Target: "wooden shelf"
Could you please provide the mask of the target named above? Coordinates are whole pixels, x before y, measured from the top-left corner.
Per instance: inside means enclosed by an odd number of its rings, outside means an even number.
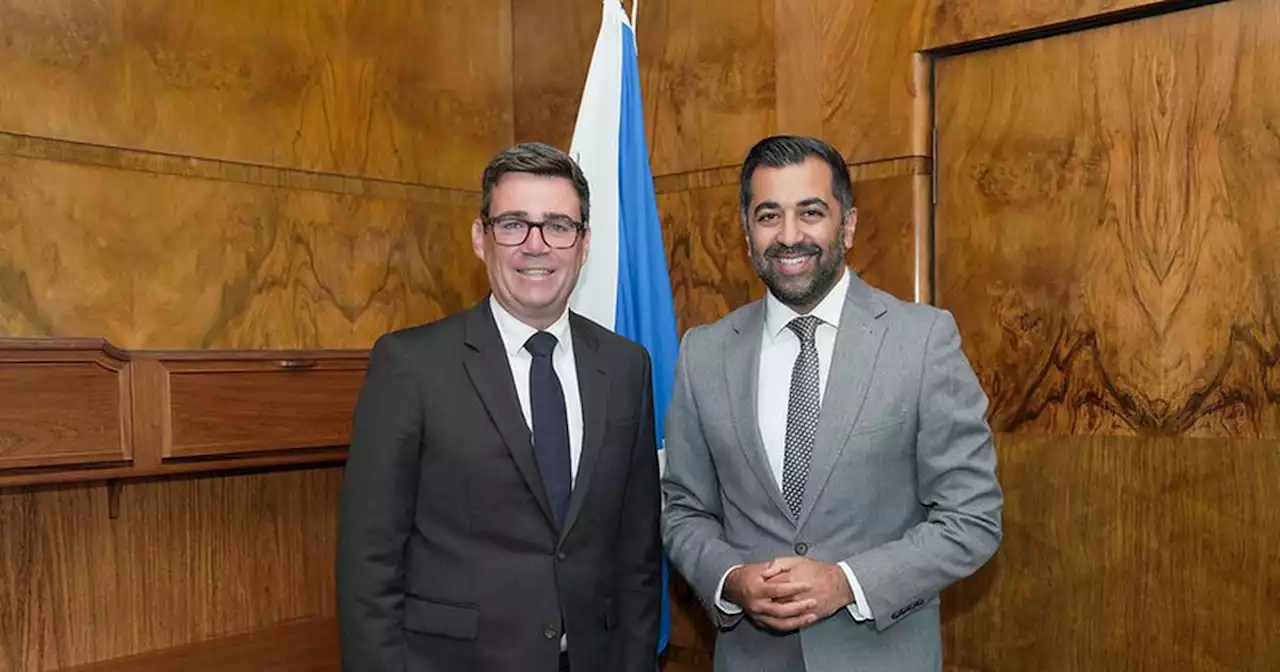
[[[263,630],[87,665],[69,668],[68,672],[222,672],[230,670],[271,670],[275,672],[337,672],[341,669],[337,626],[335,619],[316,619],[289,623]]]
[[[343,463],[350,438],[352,413],[364,377],[368,350],[124,351],[101,339],[33,338],[0,338],[0,487],[137,478],[254,468]]]

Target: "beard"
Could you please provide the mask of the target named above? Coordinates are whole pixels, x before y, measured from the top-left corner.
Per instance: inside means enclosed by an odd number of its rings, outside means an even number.
[[[837,235],[826,249],[814,243],[801,243],[790,247],[776,242],[760,253],[752,244],[751,255],[752,262],[758,275],[778,300],[794,309],[809,308],[815,305],[835,286],[844,265],[842,235]],[[801,255],[805,254],[816,255],[813,269],[807,274],[785,275],[777,271],[773,260],[784,255]]]

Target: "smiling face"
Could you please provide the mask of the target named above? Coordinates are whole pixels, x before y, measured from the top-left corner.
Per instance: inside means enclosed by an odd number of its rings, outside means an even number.
[[[809,157],[802,163],[780,167],[760,166],[751,177],[751,199],[746,212],[746,236],[751,260],[758,274],[776,298],[802,314],[811,311],[841,278],[845,265],[845,253],[852,245],[856,221],[855,210],[842,218],[841,207],[832,191],[832,174],[828,165],[819,158]]]
[[[541,231],[531,228],[523,243],[516,246],[499,246],[492,230],[478,217],[472,224],[473,251],[485,264],[491,290],[497,301],[516,318],[538,329],[548,328],[565,310],[586,258],[589,240],[589,229],[583,231],[576,243],[568,249],[553,248],[545,242]],[[532,223],[562,218],[576,221],[580,215],[580,200],[573,183],[567,178],[516,172],[503,174],[492,190],[488,213],[490,222],[501,223],[504,219],[518,218]]]

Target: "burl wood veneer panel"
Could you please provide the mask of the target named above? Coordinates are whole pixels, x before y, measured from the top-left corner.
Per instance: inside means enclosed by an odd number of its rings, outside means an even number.
[[[0,130],[111,146],[454,187],[468,187],[492,154],[511,142],[511,3],[507,0],[391,0],[380,2],[353,0],[237,0],[210,3],[197,0],[47,0],[0,0],[0,23],[7,39],[0,40]]]
[[[1280,5],[1262,0],[1238,0],[1116,26],[942,60],[938,65],[939,187],[936,270],[940,304],[955,312],[984,385],[993,399],[991,419],[998,431],[1054,434],[1280,437],[1280,388],[1276,380],[1280,349],[1276,298],[1280,293],[1280,135],[1280,41]]]
[[[739,164],[752,144],[774,131],[776,118],[774,0],[704,0],[697,2],[641,1],[637,26],[643,96],[652,172],[657,176]]]
[[[513,99],[514,138],[516,142],[541,141],[568,151],[592,55],[601,24],[602,4],[599,0],[520,0],[512,3]],[[647,46],[652,42],[647,30],[644,38],[639,44]],[[641,96],[647,101],[648,97],[644,91]]]
[[[917,54],[925,13],[925,3],[894,0],[776,0],[777,96],[777,131],[821,137],[835,146],[849,163],[863,163],[900,157],[929,155],[929,86],[927,61]]]
[[[304,174],[242,176],[231,167],[215,164],[191,176],[0,155],[0,332],[12,335],[99,335],[124,348],[367,348],[386,330],[440,317],[482,297],[486,286],[482,266],[471,251],[468,229],[480,203],[476,193],[405,188],[381,182],[311,180]],[[143,156],[155,168],[170,170],[172,161]]]

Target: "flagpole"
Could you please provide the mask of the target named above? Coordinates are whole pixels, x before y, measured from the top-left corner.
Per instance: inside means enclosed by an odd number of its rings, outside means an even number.
[[[631,25],[633,33],[635,33],[636,29],[638,14],[638,8],[640,0],[633,0],[633,3],[631,19]]]

